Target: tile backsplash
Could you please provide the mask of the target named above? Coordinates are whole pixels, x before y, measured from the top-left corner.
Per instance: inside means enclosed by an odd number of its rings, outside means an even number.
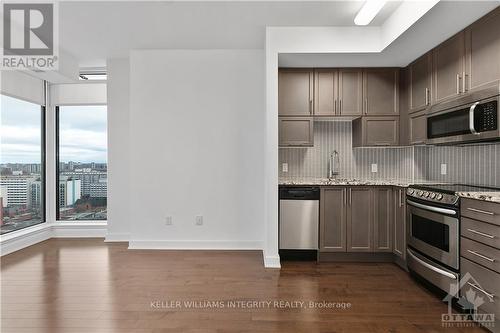
[[[500,187],[500,142],[493,144],[476,145],[458,146],[440,146],[428,147],[428,179],[434,181],[480,185],[496,187]],[[441,164],[446,164],[446,175],[441,174]]]
[[[426,175],[424,169],[417,166],[413,163],[417,149],[410,147],[397,147],[389,149],[379,148],[352,148],[352,127],[350,121],[315,121],[314,126],[314,147],[308,148],[279,148],[279,177],[293,179],[308,178],[325,178],[328,174],[328,156],[334,150],[338,151],[340,159],[340,172],[337,178],[352,178],[372,180],[381,179],[407,180],[424,179]],[[377,164],[378,173],[371,172],[371,164]],[[283,172],[281,163],[288,163],[288,172]]]
[[[494,144],[463,146],[426,146],[382,148],[352,148],[352,129],[350,121],[315,121],[314,126],[314,147],[308,148],[279,148],[279,178],[295,179],[308,178],[326,178],[328,171],[328,156],[334,150],[338,151],[340,158],[340,173],[336,178],[353,178],[367,180],[382,180],[386,179],[412,181],[429,181],[462,183],[500,187],[500,143]],[[441,175],[441,164],[447,164],[447,175]],[[377,164],[378,173],[371,172],[371,164]],[[288,172],[283,172],[282,163],[288,163]]]

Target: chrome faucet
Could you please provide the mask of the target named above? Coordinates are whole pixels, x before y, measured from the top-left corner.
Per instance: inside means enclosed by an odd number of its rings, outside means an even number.
[[[330,154],[328,162],[328,178],[331,179],[335,176],[339,174],[339,155],[337,151],[335,150]]]

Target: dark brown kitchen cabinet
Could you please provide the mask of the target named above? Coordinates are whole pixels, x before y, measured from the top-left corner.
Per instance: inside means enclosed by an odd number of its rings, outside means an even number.
[[[392,115],[399,115],[399,98],[398,94],[399,86],[399,70],[391,68],[373,68],[363,70],[363,106],[364,114],[369,116]]]
[[[352,141],[353,147],[392,146],[397,146],[399,143],[399,116],[363,116],[352,121]]]
[[[431,97],[432,73],[432,53],[428,53],[409,65],[409,85],[408,89],[409,95],[409,112],[414,112],[425,109],[429,106]]]
[[[347,188],[347,203],[348,207],[347,214],[347,234],[347,252],[373,252],[373,212],[372,189],[369,187],[356,186]]]
[[[309,69],[280,69],[278,73],[278,112],[279,116],[309,116],[313,114],[313,71]]]
[[[406,256],[406,213],[405,192],[405,188],[395,188],[393,192],[394,214],[394,223],[393,246],[393,253],[397,256],[403,260],[405,260]]]
[[[343,187],[336,188],[325,188],[321,190],[320,203],[320,250],[326,252],[346,252],[346,214],[347,204],[346,206],[347,189]]]
[[[425,144],[427,136],[427,125],[426,110],[418,112],[409,115],[409,143],[412,145],[418,145]]]
[[[480,89],[489,84],[500,82],[500,7],[488,14],[465,30],[466,60],[466,70],[467,74],[466,81],[466,90],[475,90]]]
[[[314,102],[314,116],[356,116],[362,114],[362,71],[357,69],[319,69],[315,71],[314,88],[315,97]]]
[[[392,252],[393,248],[392,240],[393,240],[392,234],[393,230],[393,208],[394,210],[393,193],[392,188],[386,188],[378,187],[373,190],[373,195],[374,225],[373,234],[374,252]]]
[[[362,71],[358,69],[338,69],[338,115],[345,116],[358,116],[362,115],[363,101],[362,95],[363,93],[363,89]]]
[[[310,117],[279,117],[279,147],[290,147],[294,146],[301,147],[309,147],[313,146],[314,142],[313,133],[313,119]]]
[[[314,90],[315,94],[314,107],[314,114],[317,116],[334,116],[337,112],[338,103],[337,100],[337,70],[322,70],[316,70],[314,73]]]
[[[432,51],[433,57],[433,89],[432,98],[434,103],[438,103],[455,97],[461,94],[466,90],[464,77],[466,76],[465,67],[465,39],[464,32],[462,31],[438,46]]]

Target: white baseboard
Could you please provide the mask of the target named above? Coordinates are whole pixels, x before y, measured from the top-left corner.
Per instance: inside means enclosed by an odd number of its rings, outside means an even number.
[[[263,251],[264,265],[267,268],[281,268],[280,259],[279,255],[275,256],[266,256]]]
[[[128,233],[107,233],[105,237],[105,242],[129,242],[130,236],[130,234]]]
[[[94,222],[90,223],[74,222],[57,222],[51,224],[52,228],[52,237],[55,238],[103,238],[106,236],[107,228],[107,222]]]
[[[2,256],[22,249],[40,242],[53,238],[104,238],[106,235],[107,223],[102,221],[89,223],[81,222],[61,222],[43,223],[4,235],[0,239],[0,255]]]
[[[43,241],[50,239],[52,236],[52,231],[50,226],[44,223],[31,227],[26,228],[17,232],[13,232],[5,235],[1,237],[0,246],[0,255],[3,256],[22,249]]]
[[[211,241],[189,240],[182,240],[178,241],[174,240],[163,241],[159,240],[129,240],[129,249],[146,249],[169,250],[262,250],[263,245],[263,241]]]

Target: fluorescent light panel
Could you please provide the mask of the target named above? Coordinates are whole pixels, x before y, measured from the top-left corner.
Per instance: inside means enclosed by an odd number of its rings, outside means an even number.
[[[354,19],[354,23],[357,25],[363,25],[361,26],[367,25],[371,22],[384,6],[387,2],[384,0],[367,0],[363,6]]]

